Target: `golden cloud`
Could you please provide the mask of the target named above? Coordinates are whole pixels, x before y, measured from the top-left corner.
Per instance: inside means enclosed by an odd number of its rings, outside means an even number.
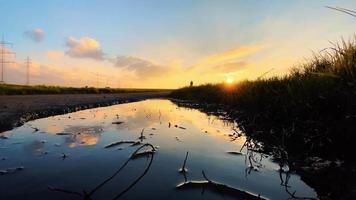
[[[259,45],[244,45],[246,46],[242,46],[235,48],[231,49],[221,52],[207,56],[201,59],[195,64],[190,68],[193,69],[208,66],[232,59],[233,59],[251,54],[256,52],[262,49],[265,46]]]
[[[84,58],[90,58],[99,60],[103,60],[104,58],[103,57],[104,53],[102,51],[100,47],[100,43],[96,40],[92,38],[88,37],[82,37],[79,39],[77,39],[73,37],[68,37],[70,38],[67,38],[66,46],[69,48],[66,52],[67,55],[71,57]]]

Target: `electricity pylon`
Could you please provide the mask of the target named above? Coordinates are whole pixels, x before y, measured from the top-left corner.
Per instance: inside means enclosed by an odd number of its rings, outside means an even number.
[[[3,39],[5,38],[3,36],[2,39],[0,42],[0,46],[1,50],[0,49],[1,61],[0,59],[1,67],[1,78],[0,83],[4,83],[4,64],[14,63],[14,62],[6,60],[5,57],[8,55],[16,55],[15,53],[10,50],[6,49],[6,47],[7,45],[12,47],[12,43],[7,42]]]

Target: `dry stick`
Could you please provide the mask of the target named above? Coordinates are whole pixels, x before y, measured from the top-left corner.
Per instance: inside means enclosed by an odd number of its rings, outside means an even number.
[[[150,146],[154,151],[155,147],[154,149],[153,145],[146,143],[148,144],[145,144],[140,147],[133,152],[130,157],[113,175],[109,177],[101,183],[91,191],[88,195],[90,196],[94,194],[94,193],[108,182],[111,180],[124,168],[141,149],[147,146]],[[152,159],[153,161],[153,158]],[[149,165],[150,167],[150,164]]]
[[[186,165],[187,158],[189,153],[189,151],[187,151],[184,161],[182,168],[180,170],[181,173],[186,173],[186,171],[187,171],[185,167]]]
[[[144,131],[145,128],[143,128],[140,135],[142,135],[137,139],[140,139],[142,143],[143,139],[145,139],[145,136],[143,135]]]
[[[152,152],[151,157],[151,158],[149,163],[144,172],[133,182],[124,190],[112,199],[115,200],[119,198],[127,192],[141,180],[147,173],[150,168],[153,161],[154,155]],[[155,148],[150,144],[146,144],[150,146],[152,146],[150,147],[154,150]]]
[[[218,183],[209,179],[206,175],[204,171],[202,171],[202,174],[205,180],[206,181],[193,181],[185,182],[175,187],[178,189],[186,189],[198,187],[212,188],[223,194],[228,194],[234,197],[236,197],[244,199],[255,200],[255,199],[262,200],[266,198],[253,194],[246,191],[240,190],[229,186],[224,184]]]
[[[67,190],[58,188],[54,188],[50,186],[47,187],[47,188],[52,191],[60,192],[74,195],[77,195],[85,198],[84,195],[78,192]]]
[[[110,145],[105,146],[105,148],[108,148],[123,144],[134,144],[138,141],[125,140],[121,140],[123,141],[114,142],[109,144]]]
[[[121,196],[132,188],[148,171],[152,163],[153,159],[153,154],[155,149],[153,145],[148,143],[146,144],[145,144],[140,147],[133,152],[130,157],[113,175],[106,179],[96,187],[88,193],[85,191],[82,193],[77,192],[63,189],[50,187],[48,185],[48,189],[52,191],[62,192],[65,193],[75,195],[77,195],[81,197],[85,200],[90,200],[92,195],[102,187],[116,176],[129,162],[131,160],[136,156],[141,149],[147,146],[151,147],[152,149],[151,153],[150,154],[152,155],[151,158],[149,165],[146,168],[143,174],[137,179],[127,188],[123,191],[117,196],[113,199],[116,199]]]

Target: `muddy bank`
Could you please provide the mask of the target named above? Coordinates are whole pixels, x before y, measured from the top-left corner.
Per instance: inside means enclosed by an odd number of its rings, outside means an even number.
[[[128,93],[106,94],[67,94],[45,95],[0,95],[0,132],[12,129],[14,127],[20,126],[24,123],[30,120],[60,114],[91,108],[129,102],[137,101],[152,98],[160,98],[165,97],[171,92],[142,92],[138,93]]]

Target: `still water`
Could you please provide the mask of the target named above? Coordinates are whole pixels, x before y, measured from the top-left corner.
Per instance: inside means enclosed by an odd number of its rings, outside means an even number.
[[[194,187],[186,189],[176,189],[178,184],[188,181],[204,181],[202,169],[210,180],[269,199],[287,199],[291,197],[289,193],[302,197],[316,197],[315,191],[303,182],[297,174],[291,174],[287,186],[280,181],[286,179],[283,175],[281,180],[278,164],[272,162],[272,158],[267,155],[255,155],[256,165],[252,168],[247,158],[248,153],[244,147],[241,154],[228,152],[239,152],[246,140],[243,135],[232,141],[231,136],[236,124],[222,120],[218,117],[208,115],[197,110],[179,107],[170,101],[157,99],[85,110],[36,120],[27,123],[21,127],[0,134],[0,199],[85,199],[83,194],[88,193],[113,174],[130,158],[131,154],[144,143],[150,143],[156,148],[156,153],[129,160],[126,166],[115,176],[90,195],[90,199],[113,199],[126,190],[119,199],[235,199],[239,196],[225,194],[224,190],[210,190],[203,187]],[[110,148],[104,148],[110,144],[119,141],[140,141],[142,144],[123,143],[115,145]],[[186,152],[189,152],[185,167],[187,171],[185,175],[178,171],[182,167]],[[137,183],[133,184],[146,170],[147,171]]]

